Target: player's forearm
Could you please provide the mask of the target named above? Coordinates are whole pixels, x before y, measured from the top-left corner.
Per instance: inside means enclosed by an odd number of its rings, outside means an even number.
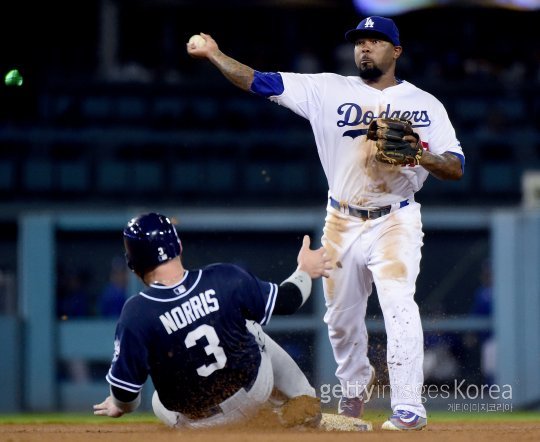
[[[420,165],[426,169],[431,174],[437,178],[443,180],[458,180],[462,177],[463,173],[461,162],[456,156],[448,152],[446,152],[440,155],[434,154],[426,150],[421,157]]]
[[[135,393],[135,394],[128,396],[127,395],[118,397],[118,393],[119,389],[112,387],[111,390],[111,397],[112,403],[124,413],[130,413],[136,410],[139,406],[141,402],[141,398],[140,394]]]
[[[304,304],[311,294],[312,282],[309,274],[302,270],[297,269],[292,275],[281,283],[279,287],[274,310],[275,314],[287,315],[295,312]]]
[[[298,311],[303,304],[304,303],[302,294],[299,288],[292,283],[284,282],[279,287],[273,312],[276,315],[290,315]]]
[[[208,58],[231,83],[243,90],[249,91],[254,78],[254,69],[237,61],[218,50]]]

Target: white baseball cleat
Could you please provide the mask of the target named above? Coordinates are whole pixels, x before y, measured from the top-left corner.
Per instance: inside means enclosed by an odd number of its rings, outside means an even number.
[[[409,430],[420,430],[424,428],[427,424],[427,418],[424,418],[412,412],[404,410],[396,410],[393,414],[388,420],[383,423],[381,428],[384,430],[396,431]]]

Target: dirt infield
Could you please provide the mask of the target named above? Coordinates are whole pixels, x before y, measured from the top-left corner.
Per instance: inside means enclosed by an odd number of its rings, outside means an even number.
[[[47,442],[52,441],[87,442],[107,441],[116,442],[163,442],[168,441],[199,442],[319,442],[331,440],[340,442],[377,441],[413,441],[418,442],[429,441],[444,442],[449,441],[456,442],[461,441],[490,442],[502,440],[516,441],[540,441],[540,422],[524,422],[504,423],[498,422],[430,423],[427,429],[421,431],[392,433],[380,431],[381,422],[373,421],[374,431],[369,433],[325,432],[314,430],[279,430],[248,428],[232,428],[217,430],[180,431],[170,429],[159,423],[123,423],[119,421],[114,423],[94,424],[0,424],[0,442]]]

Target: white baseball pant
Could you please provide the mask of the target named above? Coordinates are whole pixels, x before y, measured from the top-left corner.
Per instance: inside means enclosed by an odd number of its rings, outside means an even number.
[[[336,374],[341,384],[343,395],[347,397],[359,396],[367,384],[371,375],[368,357],[368,336],[365,321],[365,317],[368,298],[372,291],[372,283],[375,283],[387,333],[387,361],[390,381],[392,409],[404,409],[426,417],[421,395],[423,384],[423,333],[418,307],[414,299],[416,280],[419,273],[423,235],[420,210],[420,204],[413,201],[403,208],[392,210],[389,214],[373,220],[366,220],[345,214],[328,206],[322,242],[332,259],[333,269],[329,278],[323,281],[327,310],[324,319],[328,326],[329,336],[337,366]]]

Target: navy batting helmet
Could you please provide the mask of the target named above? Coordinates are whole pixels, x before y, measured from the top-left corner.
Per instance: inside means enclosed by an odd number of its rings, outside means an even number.
[[[156,213],[148,213],[136,217],[129,221],[123,232],[125,252],[128,266],[136,273],[141,276],[159,265],[180,255],[182,251],[181,243],[175,228],[171,222],[166,216]]]

